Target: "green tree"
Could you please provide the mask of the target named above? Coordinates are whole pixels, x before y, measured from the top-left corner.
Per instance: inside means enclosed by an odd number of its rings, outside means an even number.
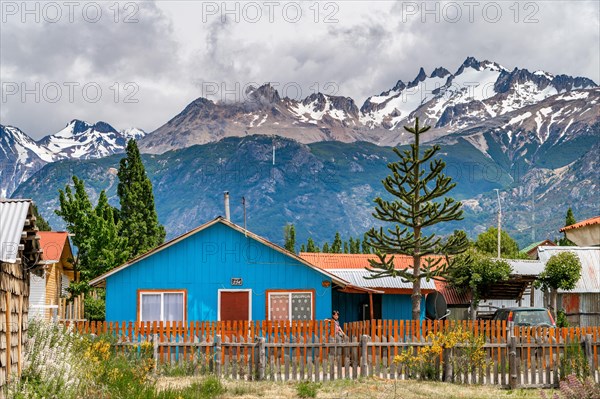
[[[307,243],[306,250],[307,252],[312,253],[319,252],[312,238],[309,237]]]
[[[496,227],[491,227],[486,231],[478,235],[474,245],[480,251],[492,256],[497,256],[497,237],[498,231]],[[521,257],[517,243],[506,231],[502,230],[501,233],[501,257],[509,259],[515,259]]]
[[[363,235],[362,248],[362,253],[365,254],[371,254],[371,248],[368,241],[368,237],[366,233]]]
[[[565,251],[551,256],[546,263],[544,270],[538,277],[537,285],[546,291],[550,293],[550,306],[556,321],[557,318],[557,297],[559,289],[566,291],[572,290],[575,286],[577,282],[581,277],[582,266],[578,256],[572,252]]]
[[[77,256],[73,263],[75,268],[79,273],[80,281],[71,283],[69,290],[75,296],[89,291],[88,281],[127,261],[127,240],[119,235],[120,224],[114,216],[114,208],[108,204],[108,199],[104,190],[100,194],[97,206],[94,208],[89,198],[83,181],[73,175],[74,192],[68,184],[64,191],[59,189],[59,197],[60,209],[55,212],[65,220],[67,230],[73,234],[72,240],[77,249]]]
[[[301,244],[300,250],[301,254],[302,252],[306,252],[305,244]]]
[[[343,245],[340,234],[339,232],[336,232],[331,248],[331,252],[334,253],[342,253],[342,245]]]
[[[38,209],[36,204],[32,205],[33,210],[33,214],[36,218],[36,226],[38,227],[39,231],[52,231],[52,229],[50,225],[41,214]]]
[[[349,252],[349,246],[347,241],[344,241],[343,244],[343,253],[348,254]]]
[[[571,207],[569,207],[565,218],[565,227],[572,225],[577,223],[575,218]],[[568,239],[566,235],[566,232],[563,232],[563,237],[558,241],[558,245],[561,246],[575,246],[575,243]]]
[[[295,226],[292,224],[287,224],[284,228],[284,239],[285,241],[284,248],[293,253],[296,253],[296,239]]]
[[[322,247],[322,252],[324,253],[328,253],[330,252],[330,248],[328,242],[325,242]]]
[[[390,228],[373,228],[368,232],[369,244],[376,252],[378,260],[370,260],[371,279],[389,276],[398,276],[411,282],[413,286],[412,295],[412,318],[416,320],[420,319],[421,291],[421,279],[441,278],[447,274],[447,270],[453,266],[454,260],[448,256],[463,253],[468,247],[468,241],[465,233],[453,235],[447,240],[443,241],[433,233],[428,234],[428,228],[440,223],[462,219],[461,203],[444,196],[456,186],[451,178],[442,174],[446,164],[440,159],[432,159],[440,150],[439,146],[435,145],[421,152],[420,136],[429,130],[430,126],[420,126],[418,117],[413,127],[404,126],[405,130],[414,135],[415,141],[408,150],[401,151],[397,146],[393,151],[401,160],[387,164],[391,174],[382,181],[384,187],[395,199],[390,201],[377,197],[374,201],[376,205],[373,215],[376,219],[395,224]],[[396,270],[394,266],[394,254],[403,254],[413,257],[413,269]],[[448,262],[442,262],[441,257],[431,257],[431,255],[445,255]],[[429,161],[429,168],[423,167]]]
[[[147,175],[135,140],[130,140],[127,144],[125,157],[121,159],[118,174],[119,182],[117,190],[120,201],[120,207],[119,216],[122,222],[120,235],[127,238],[128,244],[129,258],[134,257],[151,249],[163,243],[166,235],[164,227],[159,222],[155,207],[152,184]]]
[[[471,301],[470,305],[471,313],[471,318],[475,321],[476,314],[476,310],[487,289],[492,285],[498,282],[508,280],[513,268],[503,259],[495,259],[488,255],[471,249],[457,256],[454,267],[450,269],[446,278],[450,285],[456,287],[459,292],[467,292],[471,294]]]

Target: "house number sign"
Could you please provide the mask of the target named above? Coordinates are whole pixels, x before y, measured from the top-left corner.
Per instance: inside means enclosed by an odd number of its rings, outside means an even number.
[[[242,286],[243,282],[242,278],[231,278],[231,285],[234,286]]]

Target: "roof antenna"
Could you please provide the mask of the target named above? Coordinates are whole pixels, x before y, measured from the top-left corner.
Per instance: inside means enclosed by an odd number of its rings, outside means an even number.
[[[244,217],[244,232],[246,238],[247,236],[246,217],[246,202],[245,197],[242,197],[242,201]]]

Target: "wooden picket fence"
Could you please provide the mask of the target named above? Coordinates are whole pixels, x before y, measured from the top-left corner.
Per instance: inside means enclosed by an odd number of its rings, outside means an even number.
[[[600,345],[600,327],[571,328],[509,327],[506,322],[484,321],[476,322],[377,320],[344,324],[345,337],[336,336],[333,324],[327,321],[257,322],[126,323],[74,322],[64,324],[82,333],[106,334],[116,338],[115,350],[123,352],[137,350],[141,342],[152,342],[157,367],[193,364],[196,370],[212,373],[224,378],[274,381],[305,380],[321,381],[372,376],[389,379],[431,378],[468,384],[490,384],[506,387],[555,387],[567,365],[585,367],[596,382],[600,383],[600,369],[598,353]],[[485,338],[483,347],[484,359],[476,366],[455,363],[468,348],[460,344],[452,349],[445,349],[426,374],[393,359],[407,350],[416,355],[423,347],[432,345],[431,336],[437,332],[459,328]]]

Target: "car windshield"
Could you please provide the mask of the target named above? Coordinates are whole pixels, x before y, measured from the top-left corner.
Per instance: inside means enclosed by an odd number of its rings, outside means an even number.
[[[532,325],[548,324],[552,324],[547,311],[545,310],[530,310],[528,311],[521,311],[515,312],[514,316],[514,320],[515,324]]]

